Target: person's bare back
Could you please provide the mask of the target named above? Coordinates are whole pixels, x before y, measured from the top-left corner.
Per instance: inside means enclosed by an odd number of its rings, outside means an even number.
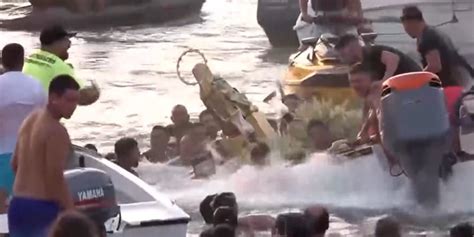
[[[68,208],[72,206],[72,202],[70,197],[67,192],[63,174],[66,160],[71,151],[70,139],[66,129],[45,110],[41,110],[34,113],[25,120],[20,130],[17,146],[14,157],[13,163],[16,174],[16,181],[14,187],[15,196],[25,197],[44,200],[55,201],[63,208]]]

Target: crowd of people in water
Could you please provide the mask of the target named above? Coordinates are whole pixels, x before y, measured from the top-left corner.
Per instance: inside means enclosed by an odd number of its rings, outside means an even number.
[[[6,45],[2,51],[2,64],[5,71],[0,78],[0,213],[7,212],[10,236],[104,236],[104,231],[81,214],[77,213],[63,174],[66,162],[71,152],[71,140],[61,120],[70,118],[78,105],[90,105],[99,99],[100,91],[95,84],[87,87],[75,74],[73,66],[66,62],[71,44],[70,38],[76,35],[56,25],[44,29],[40,35],[41,48],[25,58],[23,46],[15,43]],[[262,166],[269,164],[270,149],[269,144],[251,137],[245,137],[236,125],[229,121],[224,121],[210,108],[201,112],[197,122],[192,122],[185,105],[176,105],[171,112],[172,124],[167,126],[156,125],[150,131],[150,148],[141,154],[136,138],[128,137],[120,138],[115,144],[113,153],[103,155],[124,169],[136,175],[135,168],[143,157],[150,162],[192,167],[194,178],[205,178],[214,174],[218,165],[230,164],[237,167],[243,164]],[[423,67],[400,51],[388,46],[362,46],[355,35],[343,35],[336,46],[343,60],[352,66],[349,75],[350,86],[364,101],[364,122],[357,143],[381,142],[377,122],[380,105],[380,93],[383,82],[394,75],[425,70],[438,75],[445,90],[448,107],[452,107],[462,91],[461,81],[457,80],[459,67],[466,69],[471,68],[456,51],[450,39],[438,30],[427,25],[420,10],[416,7],[411,6],[404,9],[401,19],[407,33],[418,40],[418,49],[423,59]],[[298,237],[313,236],[323,236],[329,227],[329,212],[322,206],[310,206],[300,213],[283,213],[275,217],[263,215],[239,216],[236,198],[231,192],[207,196],[199,208],[206,223],[212,226],[204,231],[200,236],[229,237],[259,231],[271,231],[276,236]],[[297,162],[309,153],[328,150],[336,139],[327,125],[318,119],[303,123],[297,119],[295,113],[306,100],[295,95],[286,95],[281,100],[289,110],[280,121],[268,121],[279,135],[289,133],[295,127],[305,130],[307,151],[291,159]],[[393,218],[384,218],[377,223],[376,236],[401,236],[400,227]],[[465,224],[452,228],[450,236],[472,236],[472,228]],[[460,161],[470,157],[459,148],[459,138],[453,140],[455,151]],[[388,162],[392,164],[397,162],[391,154],[387,154]],[[87,144],[86,148],[99,152],[93,144]],[[453,130],[457,128],[453,117]]]
[[[200,237],[223,237],[246,236],[258,236],[257,233],[271,232],[271,235],[277,237],[325,237],[329,229],[331,220],[329,211],[324,206],[318,205],[309,206],[300,211],[295,211],[279,214],[275,216],[261,214],[239,215],[239,209],[237,199],[234,193],[229,192],[207,195],[201,202],[199,206],[200,213],[207,227],[201,232]],[[390,216],[386,216],[381,218],[376,222],[374,234],[375,237],[399,237],[404,235],[400,222],[395,218]],[[472,226],[468,223],[462,223],[451,228],[450,233],[450,237],[470,237],[474,234]]]

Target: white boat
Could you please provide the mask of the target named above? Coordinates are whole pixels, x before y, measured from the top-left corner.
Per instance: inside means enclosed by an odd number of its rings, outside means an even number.
[[[74,146],[75,152],[68,165],[68,170],[85,167],[98,169],[107,173],[110,177],[115,188],[117,201],[120,207],[121,214],[118,222],[113,225],[106,225],[108,236],[119,237],[185,237],[187,232],[187,225],[190,220],[190,216],[186,213],[174,202],[158,192],[152,187],[137,177],[110,161],[91,151],[81,147]],[[6,215],[0,215],[0,234],[8,234],[8,224]]]

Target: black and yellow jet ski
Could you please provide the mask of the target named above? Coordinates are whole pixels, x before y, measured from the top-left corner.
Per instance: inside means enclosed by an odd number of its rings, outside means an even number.
[[[348,79],[349,67],[341,61],[334,47],[339,37],[329,33],[325,33],[318,38],[308,38],[303,40],[302,44],[307,48],[290,56],[288,68],[281,82],[283,95],[295,94],[303,98],[314,97],[320,100],[330,100],[337,105],[346,101],[358,101],[357,97],[350,88]],[[375,33],[361,34],[361,41],[366,44],[373,41],[377,36]]]

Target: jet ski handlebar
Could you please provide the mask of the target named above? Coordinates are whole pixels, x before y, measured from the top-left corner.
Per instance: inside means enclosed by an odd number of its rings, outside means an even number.
[[[362,17],[348,16],[317,16],[313,18],[313,23],[316,24],[322,25],[329,24],[341,24],[358,26],[358,25],[367,23],[371,23],[371,20]]]

